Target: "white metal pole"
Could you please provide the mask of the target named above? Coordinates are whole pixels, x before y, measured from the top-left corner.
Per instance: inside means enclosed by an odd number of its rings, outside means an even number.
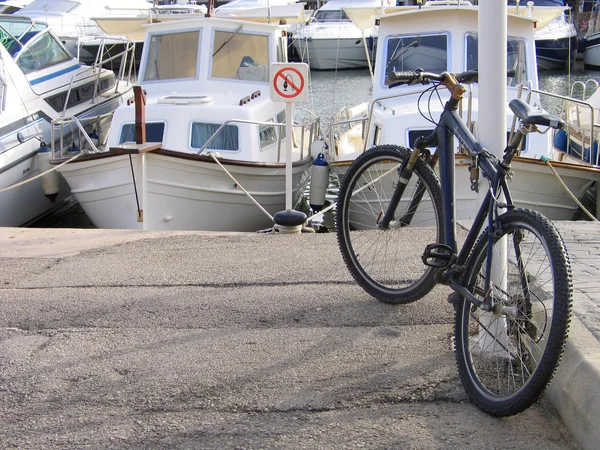
[[[507,2],[495,0],[482,0],[479,2],[478,35],[479,105],[478,110],[479,132],[479,139],[483,146],[491,152],[501,157],[507,140],[507,121],[506,117],[507,83]],[[480,330],[481,344],[483,352],[494,354],[502,352],[502,346],[497,344],[496,339],[505,345],[507,341],[505,320],[500,320],[491,313],[485,313],[481,319],[482,323],[486,325],[495,338],[491,340],[488,331]],[[506,275],[504,270],[507,260],[506,239],[494,246],[495,252],[493,256],[491,280],[493,285],[498,287],[501,292],[506,292]],[[479,197],[481,202],[486,192],[482,182]]]
[[[499,156],[502,154],[506,140],[507,120],[506,122],[507,80],[507,5],[505,1],[489,0],[480,0],[479,5],[478,41],[479,81],[479,138],[484,147]]]
[[[289,100],[286,104],[286,172],[285,170],[286,178],[286,210],[292,210],[292,147],[293,103]]]

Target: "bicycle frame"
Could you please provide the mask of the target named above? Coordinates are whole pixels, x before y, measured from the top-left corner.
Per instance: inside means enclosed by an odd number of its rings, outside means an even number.
[[[436,145],[439,162],[439,171],[442,194],[442,207],[444,227],[444,244],[450,247],[455,256],[457,252],[455,198],[455,165],[454,140],[456,136],[467,150],[476,165],[481,171],[484,177],[490,180],[491,184],[480,207],[465,241],[454,263],[450,265],[450,275],[445,280],[447,284],[470,302],[485,309],[493,309],[487,294],[482,301],[469,292],[453,275],[459,272],[451,270],[464,265],[487,219],[489,234],[493,233],[493,221],[498,216],[497,211],[499,205],[494,195],[503,194],[506,201],[506,207],[511,208],[512,200],[506,181],[507,169],[501,166],[499,161],[483,148],[466,126],[457,111],[462,92],[458,92],[458,96],[453,94],[446,104],[434,132],[430,136],[418,139],[413,150],[413,154],[420,154],[427,147]],[[489,292],[491,284],[491,277],[486,276],[485,285],[485,292]],[[488,256],[487,261],[486,273],[490,273],[492,258]],[[490,235],[488,252],[492,251],[493,240]],[[510,162],[511,155],[506,162]]]

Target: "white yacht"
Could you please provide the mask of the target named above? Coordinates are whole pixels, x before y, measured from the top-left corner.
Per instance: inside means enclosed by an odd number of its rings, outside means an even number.
[[[374,58],[377,39],[377,29],[375,25],[365,29],[358,28],[350,19],[344,10],[351,7],[370,8],[379,8],[382,14],[388,7],[396,6],[396,1],[388,0],[330,0],[317,10],[307,25],[298,29],[292,38],[296,52],[304,62],[308,63],[311,69],[323,70],[342,69],[352,69],[370,67]]]
[[[62,146],[71,150],[85,145],[88,141],[80,136],[78,126],[63,130],[62,142],[57,135],[53,139],[53,122],[63,117],[75,116],[88,132],[102,140],[106,135],[112,112],[131,95],[131,84],[118,79],[112,71],[82,65],[66,49],[45,23],[34,21],[28,18],[11,15],[2,15],[0,21],[0,143],[0,226],[21,226],[32,222],[44,214],[61,207],[70,195],[68,185],[54,171],[38,178],[50,167],[49,162],[53,155],[51,148]],[[57,124],[54,131],[60,130]]]
[[[122,36],[108,36],[92,19],[97,16],[122,17],[137,17],[141,15],[148,16],[153,5],[145,0],[90,0],[33,0],[32,2],[14,14],[46,22],[72,54],[78,57],[81,62],[88,63],[95,63],[99,51],[102,47],[108,54],[117,54],[123,51],[127,44]]]
[[[596,70],[600,68],[600,1],[596,1],[593,6],[588,24],[588,27],[584,38],[583,47],[584,48],[583,55],[585,66]]]
[[[577,48],[577,31],[574,25],[564,0],[534,0],[533,2],[509,0],[510,11],[514,11],[518,2],[520,10],[527,10],[527,14],[532,17],[541,18],[549,14],[554,18],[547,24],[536,29],[534,34],[537,58],[538,70],[553,70],[566,68]]]
[[[255,231],[273,226],[272,215],[285,209],[289,192],[293,206],[301,199],[309,177],[312,160],[309,150],[311,139],[308,128],[294,125],[290,148],[286,147],[284,104],[270,99],[269,64],[286,61],[286,32],[281,25],[208,17],[147,25],[139,78],[140,87],[135,104],[117,108],[107,142],[107,151],[86,155],[60,168],[82,208],[95,225],[100,228],[237,231]],[[292,193],[286,190],[286,161],[290,161]]]
[[[478,9],[464,1],[456,2],[427,2],[423,7],[380,16],[379,42],[371,100],[362,110],[355,106],[356,117],[350,119],[347,114],[341,114],[331,131],[329,163],[334,173],[341,177],[357,156],[366,149],[379,144],[392,144],[410,147],[419,136],[430,134],[447,98],[447,91],[440,89],[438,94],[421,96],[426,88],[420,85],[402,86],[390,90],[388,74],[392,71],[411,71],[419,68],[434,72],[450,71],[459,72],[478,68]],[[536,209],[553,219],[570,220],[578,213],[578,207],[552,170],[540,158],[548,158],[561,178],[575,196],[580,196],[595,182],[600,181],[600,168],[581,160],[576,163],[561,161],[556,157],[551,133],[543,134],[533,133],[528,135],[520,156],[515,158],[512,165],[514,173],[511,185],[512,198],[518,206]],[[507,79],[507,101],[520,97],[539,107],[545,94],[539,91],[534,34],[534,18],[508,13],[508,67],[516,70],[514,77]],[[458,219],[473,219],[479,204],[478,195],[472,191],[468,172],[469,160],[456,148],[456,206]],[[478,100],[478,83],[468,85],[467,99],[462,106],[462,115],[476,134],[479,105]],[[513,123],[513,115],[507,107],[507,123],[510,128]]]

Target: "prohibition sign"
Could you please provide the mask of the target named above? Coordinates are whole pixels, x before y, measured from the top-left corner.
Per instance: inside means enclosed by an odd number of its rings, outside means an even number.
[[[278,95],[285,99],[292,99],[298,97],[303,91],[305,82],[304,77],[298,69],[291,67],[286,67],[279,70],[275,75],[273,79],[273,85],[274,89]],[[279,83],[284,89],[280,89]],[[286,90],[290,87],[290,91]]]

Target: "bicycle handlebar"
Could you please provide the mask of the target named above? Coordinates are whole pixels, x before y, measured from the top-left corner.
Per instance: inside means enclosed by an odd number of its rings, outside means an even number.
[[[389,73],[388,77],[391,82],[390,88],[401,85],[418,83],[427,84],[433,81],[443,82],[448,72],[443,72],[439,74],[435,73],[427,72],[418,69],[414,71],[397,72],[393,71]],[[476,69],[456,74],[454,75],[459,83],[467,84],[479,81],[478,80],[478,70]],[[507,77],[514,77],[516,73],[515,69],[507,70]]]

